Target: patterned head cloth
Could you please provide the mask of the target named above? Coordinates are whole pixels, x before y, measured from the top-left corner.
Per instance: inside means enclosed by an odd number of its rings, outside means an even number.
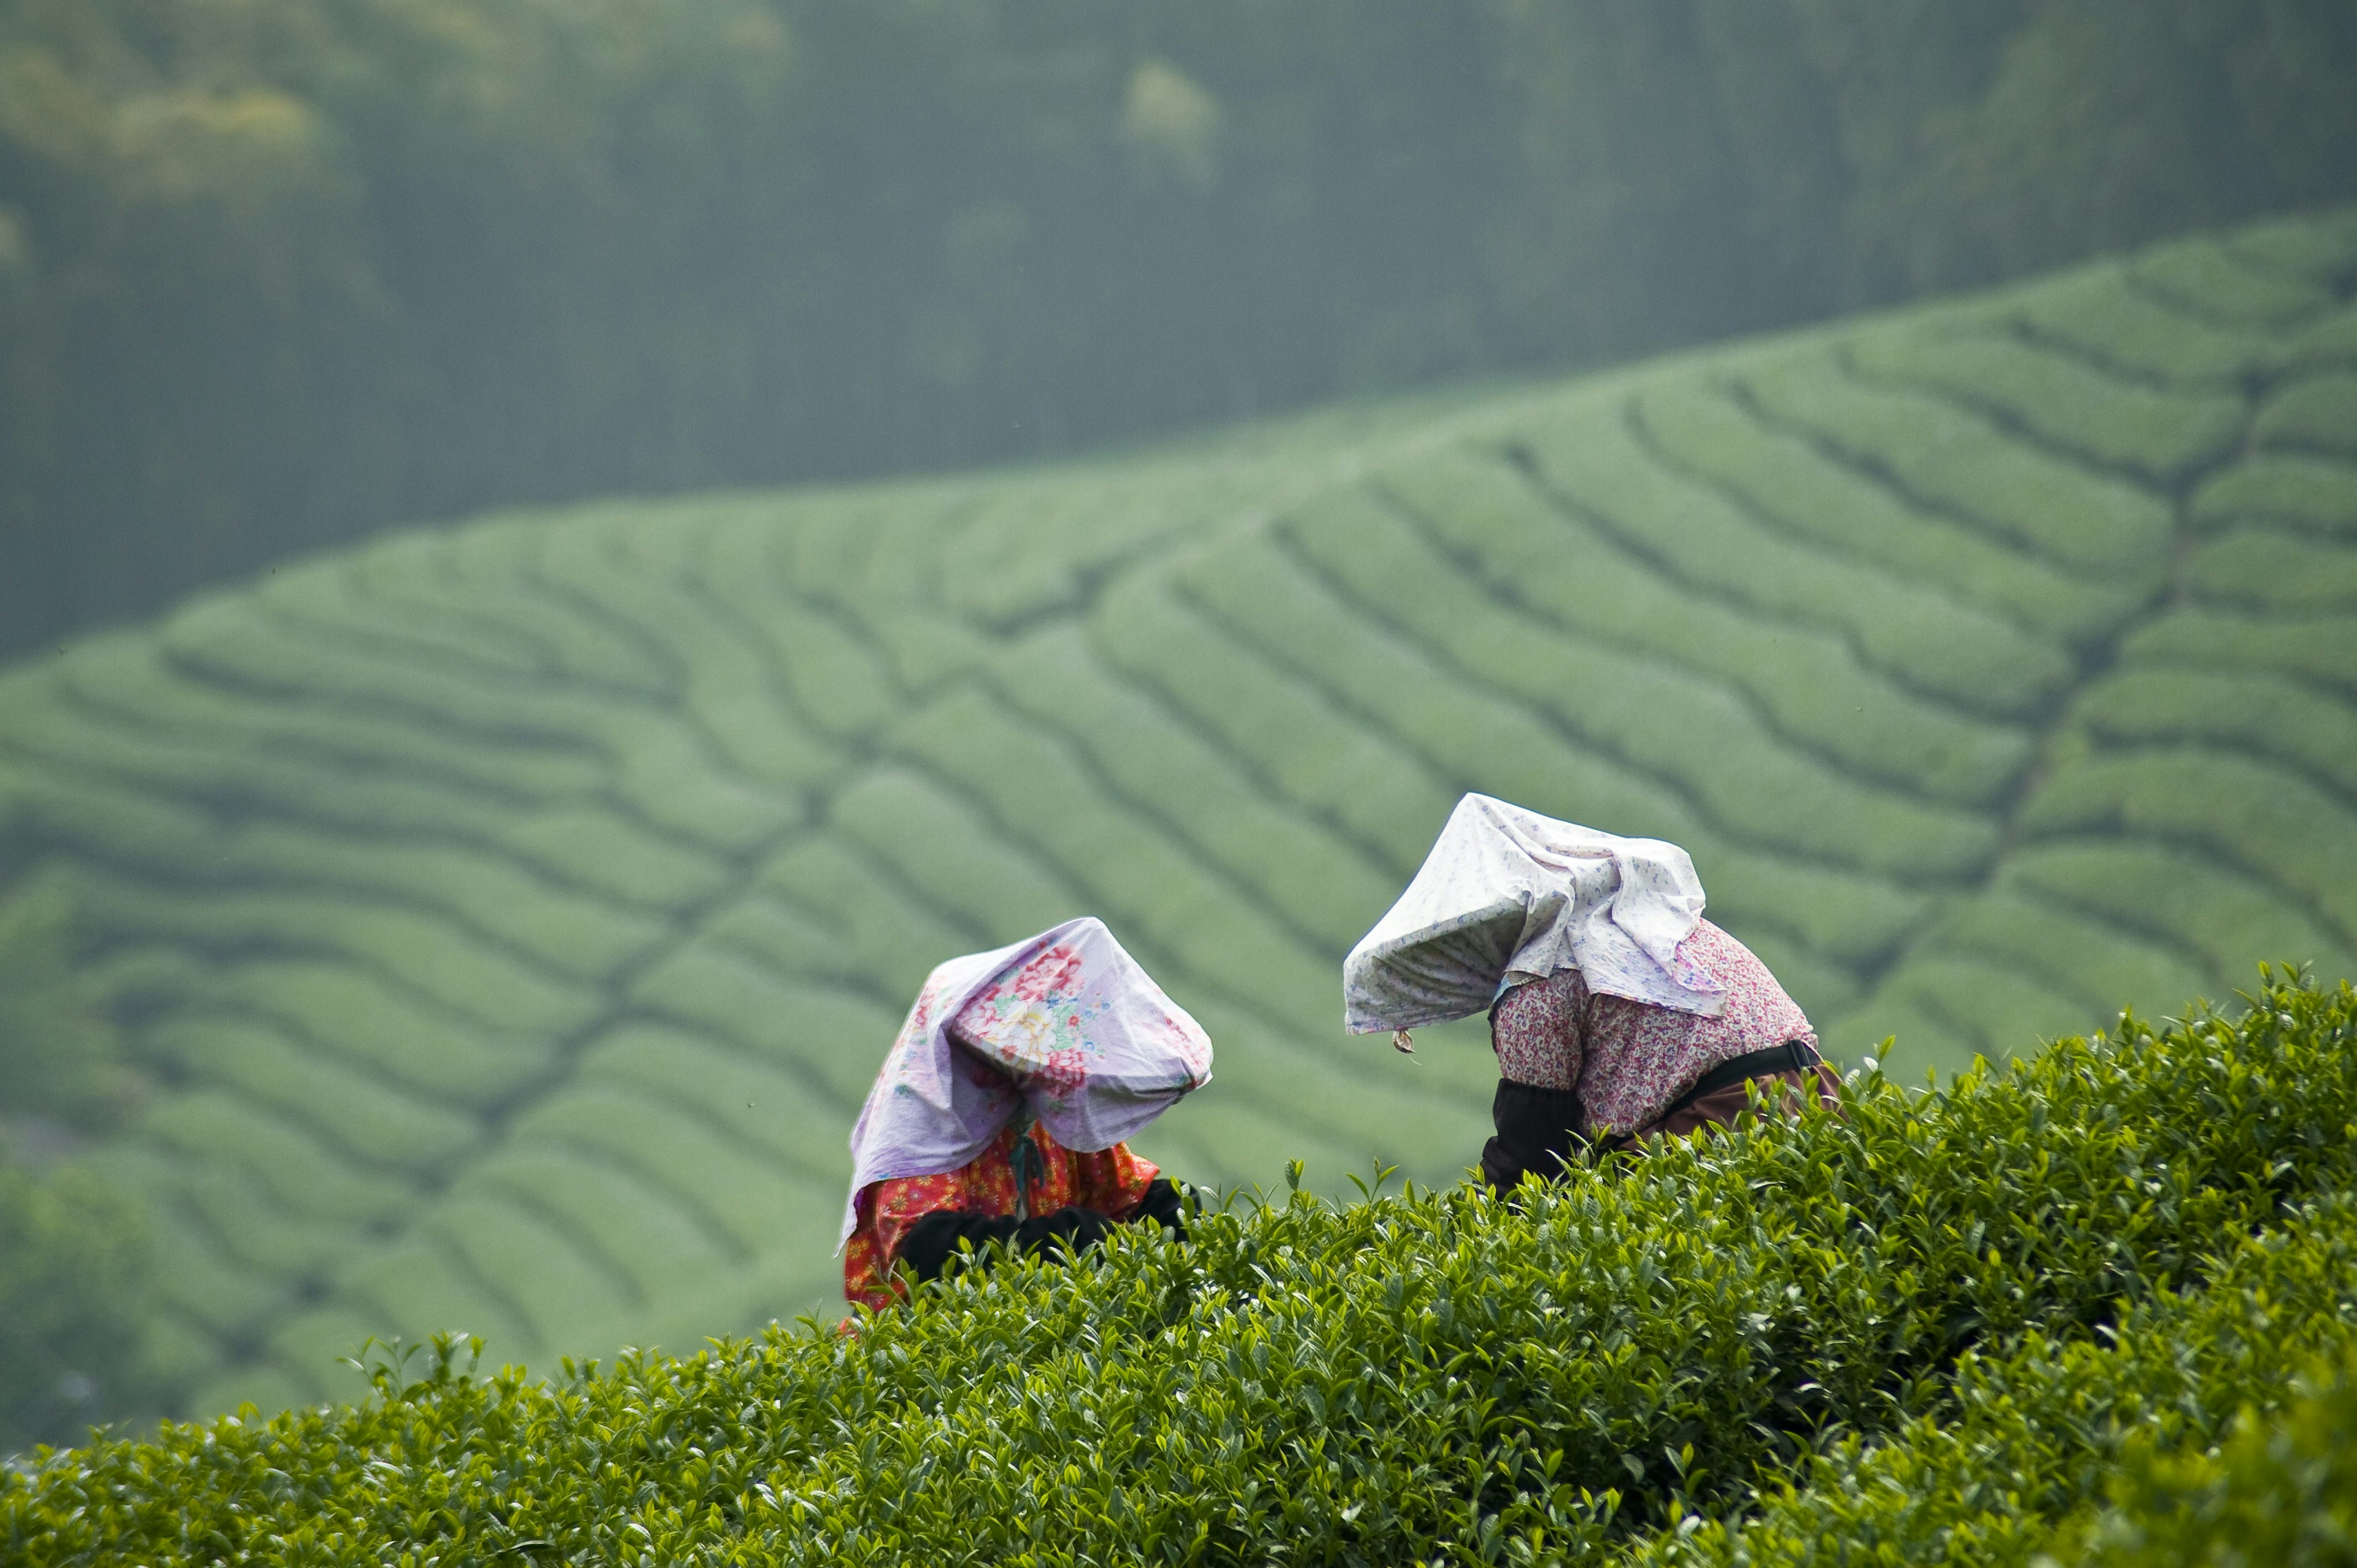
[[[871,1182],[955,1171],[977,1156],[1027,1102],[1055,1142],[1080,1154],[1101,1151],[1128,1138],[1211,1078],[1211,1043],[1194,1019],[1166,995],[1097,918],[1083,917],[1001,950],[949,960],[931,973],[884,1062],[850,1140],[856,1166],[842,1233],[846,1240],[857,1224],[857,1197]]]
[[[1347,957],[1344,967],[1345,1027],[1354,1033],[1409,1028],[1482,1013],[1508,987],[1577,967],[1590,990],[1713,1017],[1725,1007],[1726,990],[1706,967],[1680,957],[1680,946],[1700,923],[1706,897],[1688,854],[1677,846],[1659,840],[1622,838],[1546,817],[1491,797],[1469,793],[1460,800],[1405,893]]]

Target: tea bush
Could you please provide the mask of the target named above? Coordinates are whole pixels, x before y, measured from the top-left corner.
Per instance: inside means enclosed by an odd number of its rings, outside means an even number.
[[[1884,376],[1941,389],[1997,414],[2017,419],[2110,465],[2130,467],[2163,481],[2197,470],[2232,448],[2243,430],[2246,414],[2241,399],[2226,389],[2143,387],[2124,394],[2110,392],[2103,372],[2062,352],[2033,351],[1980,334],[1932,335],[1904,331],[1860,336],[1852,365],[1869,380]]]
[[[1585,376],[1328,411],[1085,462],[867,485],[515,511],[299,562],[163,617],[0,671],[0,890],[56,886],[77,914],[68,961],[113,1013],[150,1101],[96,1151],[170,1248],[156,1327],[181,1347],[183,1413],[319,1402],[340,1386],[332,1356],[363,1337],[466,1322],[516,1361],[746,1331],[837,1298],[828,1248],[849,1122],[898,1017],[932,962],[1097,912],[1222,1044],[1218,1080],[1143,1138],[1143,1152],[1199,1182],[1270,1184],[1296,1155],[1322,1191],[1371,1155],[1446,1185],[1479,1149],[1489,1090],[1478,1025],[1408,1059],[1339,1031],[1334,969],[1411,874],[1463,789],[1690,848],[1720,922],[1763,954],[1846,1060],[1895,1033],[1910,1080],[2190,994],[2232,995],[2265,957],[2357,975],[2357,630],[2342,606],[2357,467],[2330,455],[2331,375],[2356,364],[2357,220],[2327,212],[2153,251],[1994,293]],[[598,1069],[652,1031],[746,1090],[620,1088]],[[630,1224],[587,1225],[557,1191],[609,1191]],[[663,1265],[710,1242],[713,1273]]]
[[[2282,1495],[2220,1496],[2258,1479],[2319,1489],[2312,1412],[2308,1418],[2306,1464],[2294,1476],[2254,1477],[2245,1459],[2222,1487],[2212,1463],[2154,1461],[2181,1441],[2197,1454],[2245,1413],[2274,1408],[2309,1362],[2356,1344],[2357,1207],[2344,1192],[2287,1217],[2287,1226],[2223,1242],[2204,1290],[2183,1294],[2163,1290],[2132,1306],[2098,1339],[2065,1340],[2034,1333],[2008,1358],[1967,1354],[1954,1371],[1952,1413],[1917,1418],[1883,1439],[1844,1438],[1762,1490],[1744,1518],[1687,1517],[1638,1546],[1633,1563],[1684,1565],[1867,1561],[2035,1563],[2078,1560],[2072,1511],[2112,1493],[2125,1501],[2099,1528],[2108,1561],[2293,1563],[2298,1558],[2270,1553],[2260,1530],[2243,1558],[2169,1557],[2169,1541],[2195,1518],[2215,1530],[2238,1514],[2280,1511]]]
[[[1794,738],[1824,746],[1821,737],[1783,736],[1721,687],[1660,662],[1564,636],[1445,576],[1409,531],[1354,524],[1347,548],[1333,540],[1305,563],[1273,542],[1209,553],[1189,577],[1207,607],[1228,623],[1283,628],[1274,650],[1396,734],[1413,737],[1437,770],[1456,768],[1486,740],[1498,746],[1498,785],[1513,798],[1560,786],[1547,776],[1611,759],[1625,772],[1619,784],[1582,785],[1582,795],[1629,797],[1613,813],[1625,819],[1649,811],[1665,781],[1734,833],[1835,864],[1864,857],[1857,845],[1899,844],[1909,872],[1986,852],[1980,816],[1943,810],[1877,785],[1859,742],[1840,742],[1833,760],[1794,756]],[[1930,745],[1909,745],[1921,725],[1898,722],[1894,742],[1914,755],[1966,756],[1977,736],[1942,734]],[[1788,625],[1760,640],[1775,644],[1784,664],[1807,667],[1803,633]],[[1849,837],[1821,835],[1808,813],[1778,809],[1794,801],[1831,807],[1827,814],[1849,825]],[[1877,680],[1876,707],[1908,704]],[[1368,567],[1375,543],[1389,569]],[[1846,702],[1854,721],[1866,703]]]
[[[0,1451],[21,1450],[37,1443],[70,1441],[102,1412],[134,1408],[151,1396],[137,1351],[153,1296],[139,1210],[86,1167],[37,1168],[0,1130]]]
[[[2254,427],[2255,436],[2265,445],[2298,449],[2302,447],[2336,452],[2345,456],[2357,457],[2357,376],[2344,371],[2294,381],[2262,410]]]
[[[2293,610],[2343,609],[2357,607],[2357,550],[2344,544],[2337,546],[2269,528],[2233,528],[2205,543],[2189,567],[2189,578],[2202,597],[2212,602]]]
[[[2002,542],[1840,461],[1802,434],[1770,428],[1758,418],[1747,389],[1707,374],[1645,399],[1641,406],[1644,430],[1664,462],[1734,494],[1766,523],[1804,542],[1850,555],[1901,577],[1932,579],[1959,599],[2002,616],[2028,633],[2010,659],[1984,665],[1975,704],[2000,712],[2033,713],[2072,677],[2066,650],[2055,641],[2095,636],[2132,614],[2136,602],[2115,585],[2093,583]],[[2000,361],[2019,357],[2019,348],[2009,345],[1990,350]],[[2137,396],[2115,381],[2112,396]],[[1934,360],[1925,370],[1935,377],[1942,366]]]
[[[1906,492],[2041,559],[2080,574],[2142,579],[2160,564],[2156,553],[2175,532],[2168,499],[2149,488],[2099,469],[2079,452],[2062,456],[2018,441],[2000,424],[1947,399],[1889,381],[1869,382],[1830,356],[1814,361],[1800,357],[1744,377],[1741,384],[1770,422],[1892,476]]]
[[[1569,634],[1525,612],[1516,615],[1448,571],[1448,563],[1400,510],[1363,497],[1293,513],[1286,541],[1342,595],[1386,607],[1405,619],[1417,638],[1480,679],[1531,703],[1554,705],[1566,722],[1584,731],[1609,730],[1654,700],[1693,705],[1708,715],[1696,728],[1723,735],[1750,756],[1773,756],[1779,736],[1804,741],[1843,769],[1912,785],[1935,797],[1977,805],[2018,767],[2018,733],[1920,703],[1865,666],[1844,635],[1827,629],[1760,624],[1727,608],[1666,591],[1657,583],[1638,611],[1656,620],[1652,636],[1636,644]],[[1760,703],[1770,733],[1757,737],[1737,729],[1724,713],[1725,694],[1679,667],[1696,656]],[[1605,681],[1572,682],[1563,677],[1578,669],[1603,674]]]
[[[2248,1410],[2224,1444],[2169,1451],[2148,1442],[2136,1444],[2111,1488],[2113,1502],[2091,1532],[2086,1562],[2106,1568],[2202,1568],[2244,1563],[2280,1564],[2287,1568],[2326,1568],[2357,1560],[2357,1359],[2352,1359],[2271,1418]]]
[[[2022,1558],[2101,1488],[2132,1428],[2200,1440],[2279,1390],[2288,1370],[2357,1337],[2357,991],[2276,983],[2235,1022],[2203,1010],[2162,1031],[2137,1020],[1913,1097],[1872,1073],[1852,1079],[1847,1107],[1574,1174],[1511,1205],[1468,1185],[1332,1207],[1307,1194],[1205,1217],[1189,1244],[1132,1235],[1071,1268],[1033,1262],[936,1284],[846,1335],[815,1324],[675,1359],[634,1353],[542,1385],[513,1368],[478,1381],[447,1337],[414,1380],[401,1359],[380,1362],[369,1403],[230,1419],[40,1456],[0,1484],[0,1547],[20,1563],[603,1561],[701,1562],[1545,1562],[1614,1555],[1745,1563],[1863,1553],[1881,1562]]]

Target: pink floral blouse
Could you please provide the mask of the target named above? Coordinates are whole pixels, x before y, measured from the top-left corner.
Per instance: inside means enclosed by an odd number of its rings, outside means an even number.
[[[1504,1079],[1557,1090],[1577,1088],[1587,1133],[1606,1126],[1623,1132],[1643,1132],[1712,1068],[1730,1058],[1800,1038],[1813,1047],[1817,1039],[1805,1015],[1759,959],[1734,938],[1706,919],[1681,945],[1681,955],[1702,961],[1727,989],[1727,1004],[1718,1017],[1680,1012],[1609,994],[1592,993],[1576,968],[1514,988],[1499,1000],[1492,1013],[1493,1041]]]

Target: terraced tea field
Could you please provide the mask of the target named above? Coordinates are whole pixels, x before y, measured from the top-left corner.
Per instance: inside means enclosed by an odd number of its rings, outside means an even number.
[[[1464,789],[1691,848],[1719,919],[1764,955],[1846,1053],[1896,1032],[1906,1073],[2252,983],[2263,957],[2357,975],[2357,222],[2343,213],[2180,243],[2004,292],[1563,382],[1320,414],[1114,460],[900,484],[584,507],[401,533],[19,666],[0,679],[0,866],[74,899],[87,957],[161,1087],[108,1157],[162,1217],[171,1310],[158,1331],[204,1409],[317,1399],[363,1336],[463,1326],[516,1361],[693,1340],[833,1301],[846,1129],[909,994],[933,961],[1087,911],[1103,915],[1218,1041],[1218,1080],[1144,1142],[1195,1180],[1268,1182],[1297,1155],[1329,1185],[1377,1155],[1446,1180],[1479,1150],[1492,1074],[1478,1029],[1437,1032],[1414,1060],[1340,1033],[1339,957],[1394,896]]]

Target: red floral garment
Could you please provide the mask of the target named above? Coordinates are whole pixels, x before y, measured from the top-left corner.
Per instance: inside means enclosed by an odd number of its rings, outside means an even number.
[[[1576,968],[1515,988],[1500,999],[1492,1015],[1493,1042],[1504,1079],[1538,1087],[1578,1090],[1586,1133],[1607,1125],[1627,1133],[1649,1128],[1688,1089],[1720,1062],[1797,1038],[1814,1046],[1817,1039],[1805,1015],[1761,961],[1737,940],[1706,920],[1680,945],[1680,956],[1703,963],[1727,988],[1726,1007],[1716,1018],[1590,992]]]
[[[1036,1122],[1022,1135],[1010,1122],[975,1159],[957,1170],[941,1175],[888,1179],[869,1184],[857,1197],[857,1224],[845,1250],[845,1294],[848,1302],[880,1311],[905,1294],[905,1283],[893,1276],[892,1263],[908,1231],[928,1214],[945,1208],[994,1218],[1015,1213],[1017,1193],[1011,1157],[1017,1135],[1030,1136],[1041,1157],[1041,1176],[1031,1190],[1031,1213],[1043,1216],[1068,1206],[1093,1208],[1117,1220],[1130,1218],[1160,1170],[1120,1143],[1100,1153],[1082,1154],[1063,1148]]]

